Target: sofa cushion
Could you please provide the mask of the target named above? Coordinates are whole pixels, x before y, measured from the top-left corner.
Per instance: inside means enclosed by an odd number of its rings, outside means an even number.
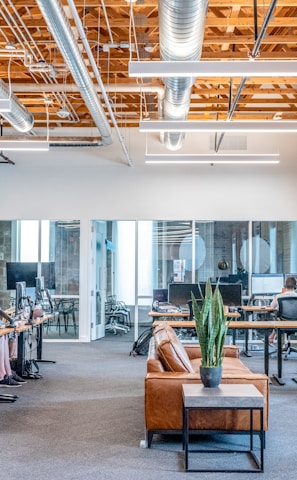
[[[165,370],[171,372],[183,372],[194,373],[193,367],[186,351],[183,345],[180,341],[172,327],[164,323],[165,324],[160,326],[155,329],[154,334],[155,342],[159,357]]]

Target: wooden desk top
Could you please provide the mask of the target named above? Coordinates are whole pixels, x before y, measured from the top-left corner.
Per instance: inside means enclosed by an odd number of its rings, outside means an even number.
[[[169,317],[167,318],[175,317],[179,317],[188,318],[190,314],[189,312],[181,312],[179,311],[174,313],[172,312],[169,313],[161,312],[150,311],[148,315],[152,317]],[[241,316],[239,312],[229,312],[225,315],[229,318],[238,318]]]
[[[272,321],[229,321],[228,327],[232,329],[270,329],[297,329],[297,320],[291,321],[280,321],[274,320]],[[153,321],[153,327],[166,323],[174,328],[195,328],[195,324],[194,320],[176,321],[172,321]]]
[[[270,306],[262,306],[264,307],[259,306],[255,306],[251,305],[252,306],[242,306],[241,309],[246,312],[261,312],[265,313],[266,312],[270,312],[277,311],[277,309],[275,309]]]
[[[15,331],[15,332],[20,333],[25,331],[31,328],[32,326],[31,324],[27,324],[24,322],[20,324],[15,328],[13,327],[8,327],[0,328],[0,336],[2,336],[6,334],[8,334]],[[53,317],[51,316],[53,315],[49,314],[42,317],[35,319],[34,322],[33,326],[37,326],[41,324],[45,321]]]
[[[148,315],[152,317],[169,317],[167,318],[174,317],[189,317],[190,313],[188,312],[183,312],[179,311],[175,312],[162,312],[150,311]]]

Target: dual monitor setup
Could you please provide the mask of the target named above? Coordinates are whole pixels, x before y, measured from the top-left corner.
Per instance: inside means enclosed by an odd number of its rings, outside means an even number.
[[[182,283],[171,283],[168,285],[168,289],[155,289],[153,292],[153,301],[157,301],[160,303],[168,303],[182,309],[187,308],[188,304],[192,297],[192,292],[196,299],[201,299],[201,294],[205,295],[205,282],[199,283],[201,289],[201,293],[198,284]],[[222,284],[218,285],[225,305],[237,307],[242,305],[242,286],[240,283],[236,284]],[[213,283],[212,285],[213,291],[216,285],[217,284]]]
[[[4,311],[0,309],[0,315],[10,326],[14,326],[15,322],[28,306],[32,309],[34,304],[40,303],[44,297],[44,293],[47,293],[49,289],[55,289],[55,262],[42,262],[38,270],[38,262],[7,262],[6,266],[7,282],[7,290],[14,291],[15,293],[15,306],[14,317],[12,317]],[[41,275],[37,274],[40,269]]]
[[[196,299],[201,299],[201,293],[204,295],[205,291],[205,282],[199,282],[201,291],[200,290],[198,284],[182,283],[176,282],[178,283],[169,283],[167,289],[157,289],[153,290],[153,300],[164,304],[168,303],[180,308],[186,307],[193,293]],[[293,276],[297,278],[297,274],[252,274],[251,279],[251,296],[273,296],[281,292],[287,277]],[[236,283],[226,283],[220,282],[219,285],[220,292],[222,296],[224,305],[235,307],[239,307],[243,304],[242,299],[242,285],[240,282]],[[212,286],[213,290],[217,284],[213,282]]]

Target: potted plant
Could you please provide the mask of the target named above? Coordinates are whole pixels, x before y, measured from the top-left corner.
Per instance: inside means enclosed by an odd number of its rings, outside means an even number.
[[[192,298],[193,314],[195,322],[195,326],[201,350],[201,357],[202,355],[200,370],[201,380],[205,387],[217,387],[221,381],[222,371],[223,351],[226,333],[228,328],[228,324],[225,313],[223,301],[219,288],[218,282],[213,293],[210,278],[206,283],[204,298],[200,289],[203,304],[199,306],[192,292]]]

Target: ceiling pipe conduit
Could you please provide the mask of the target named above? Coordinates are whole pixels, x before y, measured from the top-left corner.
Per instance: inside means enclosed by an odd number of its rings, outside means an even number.
[[[6,100],[11,100],[11,110],[8,112],[0,112],[4,119],[12,125],[17,131],[24,133],[29,132],[33,128],[34,122],[34,118],[26,108],[10,90],[10,89],[0,78],[0,98]]]
[[[159,0],[159,28],[160,50],[160,59],[163,61],[196,61],[200,60],[201,56],[205,21],[208,4],[208,0]],[[195,82],[195,78],[188,77],[183,78],[177,76],[170,78],[164,78],[165,89],[164,110],[164,120],[186,120],[189,112],[192,86]],[[165,132],[164,137],[164,142],[166,147],[171,150],[178,150],[182,146],[185,134],[180,132],[176,133],[169,132]]]
[[[272,0],[266,15],[263,22],[259,35],[257,29],[257,7],[256,0],[254,0],[255,30],[255,43],[252,51],[249,56],[252,62],[259,54],[262,41],[266,33],[267,28],[277,2],[277,0]],[[242,92],[244,88],[247,77],[243,77],[241,80],[232,104],[230,104],[227,119],[225,120],[230,121],[234,113]],[[224,133],[222,133],[217,143],[215,149],[217,154],[220,147],[224,137]]]
[[[112,144],[111,130],[103,108],[95,89],[82,55],[77,46],[77,42],[63,8],[63,6],[59,0],[35,0],[41,11],[50,31],[54,38],[62,54],[86,104],[102,137],[102,141],[104,145],[108,145]]]

